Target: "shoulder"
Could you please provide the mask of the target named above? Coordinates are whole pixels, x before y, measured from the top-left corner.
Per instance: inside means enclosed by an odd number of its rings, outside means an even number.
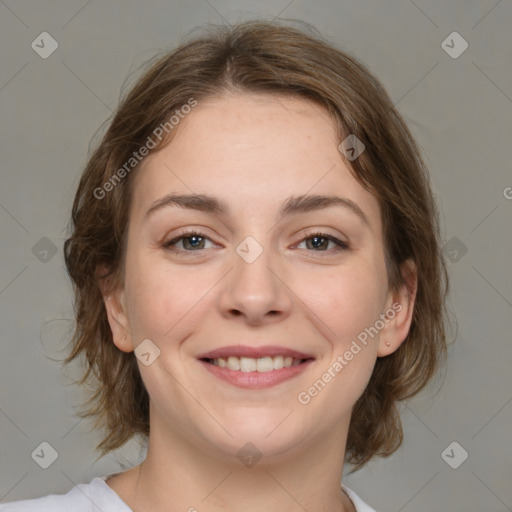
[[[377,512],[377,511],[364,502],[354,491],[343,485],[342,484],[342,488],[348,496],[354,505],[356,512]]]
[[[39,498],[30,499],[0,504],[0,512],[68,512],[71,510],[74,512],[89,512],[99,510],[108,510],[114,512],[131,512],[131,510],[105,482],[103,477],[96,477],[91,482],[79,484],[75,486],[66,494],[52,494]]]
[[[90,493],[88,489],[89,485],[79,484],[81,485],[73,487],[67,494],[51,494],[43,497],[23,500],[2,504],[0,504],[0,512],[63,512],[66,510],[74,510],[78,512],[91,510]]]

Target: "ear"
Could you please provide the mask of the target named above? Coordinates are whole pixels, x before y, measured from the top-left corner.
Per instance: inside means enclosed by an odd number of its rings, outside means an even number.
[[[130,352],[134,350],[128,316],[126,312],[125,293],[124,289],[118,285],[113,285],[105,278],[99,278],[99,283],[102,294],[105,307],[114,343],[119,349],[125,352]]]
[[[377,353],[378,357],[383,357],[395,352],[406,338],[408,334],[412,320],[417,289],[417,268],[414,262],[409,259],[404,262],[401,266],[401,270],[405,282],[401,289],[395,292],[389,291],[386,301],[386,307],[384,313],[387,319],[385,326],[380,332],[378,349]]]

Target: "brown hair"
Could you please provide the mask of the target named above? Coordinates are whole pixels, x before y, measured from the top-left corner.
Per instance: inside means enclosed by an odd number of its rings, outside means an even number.
[[[299,96],[325,108],[336,123],[340,143],[351,133],[364,142],[366,149],[357,159],[345,162],[357,180],[378,199],[381,209],[389,287],[395,291],[404,284],[399,265],[410,257],[418,268],[418,285],[412,322],[407,338],[393,354],[378,359],[368,386],[353,408],[346,449],[346,460],[359,467],[375,455],[387,456],[400,447],[403,436],[396,402],[411,397],[424,387],[446,355],[445,319],[448,278],[440,244],[438,215],[429,183],[428,172],[412,135],[381,84],[362,64],[320,37],[278,22],[250,21],[231,27],[216,27],[203,35],[158,58],[142,76],[121,102],[101,142],[92,155],[82,175],[72,209],[71,232],[64,246],[66,266],[74,285],[76,326],[65,365],[80,355],[84,357],[86,366],[80,384],[92,379],[94,391],[80,417],[96,417],[95,426],[104,428],[105,436],[97,447],[103,455],[121,446],[136,434],[149,435],[149,396],[141,379],[134,354],[120,351],[113,342],[100,287],[102,278],[113,287],[122,282],[125,244],[131,195],[129,187],[138,166],[113,183],[114,174],[153,136],[155,128],[167,122],[174,113],[193,98],[198,102],[231,91]],[[99,191],[110,180],[113,186],[98,199]],[[155,151],[171,140],[170,133],[151,151]],[[108,273],[99,275],[101,268],[108,268]]]

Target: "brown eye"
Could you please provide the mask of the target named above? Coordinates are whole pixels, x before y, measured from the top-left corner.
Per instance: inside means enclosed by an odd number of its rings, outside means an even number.
[[[183,243],[183,247],[186,249],[192,249],[190,250],[200,249],[204,248],[205,243],[205,239],[202,237],[198,237],[200,236],[192,235],[194,236],[186,237],[182,237]]]
[[[317,249],[326,250],[328,247],[330,240],[326,237],[322,237],[314,236],[316,237],[311,237],[307,239],[306,240],[306,247],[310,249]]]

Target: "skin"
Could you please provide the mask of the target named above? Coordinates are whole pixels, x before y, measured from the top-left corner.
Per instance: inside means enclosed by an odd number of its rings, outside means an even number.
[[[116,347],[130,353],[146,338],[160,349],[160,355],[148,367],[138,361],[140,372],[150,397],[150,434],[147,459],[141,465],[106,481],[134,511],[153,510],[235,511],[243,504],[245,511],[355,511],[352,502],[340,490],[346,441],[352,407],[367,385],[377,358],[393,353],[407,336],[411,321],[416,287],[416,271],[411,261],[406,263],[408,287],[393,293],[387,285],[380,211],[377,199],[362,187],[350,173],[338,149],[334,122],[322,108],[303,99],[250,94],[230,94],[199,103],[180,123],[172,143],[145,158],[135,178],[129,223],[125,273],[121,287],[103,295]],[[196,356],[213,349],[236,344],[285,346],[312,354],[316,360],[302,373],[269,389],[247,390],[227,384],[206,371]],[[364,329],[372,326],[395,303],[402,308],[307,405],[300,404],[296,396],[316,382]],[[354,201],[367,216],[368,226],[349,208],[337,206],[279,218],[277,211],[286,198],[303,194],[334,195]],[[229,204],[227,216],[166,205],[146,218],[145,213],[159,199],[172,192],[209,194]],[[254,262],[248,264],[235,250],[247,236],[252,236],[264,250]],[[190,237],[174,244],[175,253],[162,244],[181,235],[182,228],[196,229],[206,237],[193,252]],[[255,466],[245,467],[236,454],[249,441],[264,455]],[[311,238],[317,230],[349,243],[349,249],[336,250],[337,244],[320,238],[320,248],[313,246]]]

